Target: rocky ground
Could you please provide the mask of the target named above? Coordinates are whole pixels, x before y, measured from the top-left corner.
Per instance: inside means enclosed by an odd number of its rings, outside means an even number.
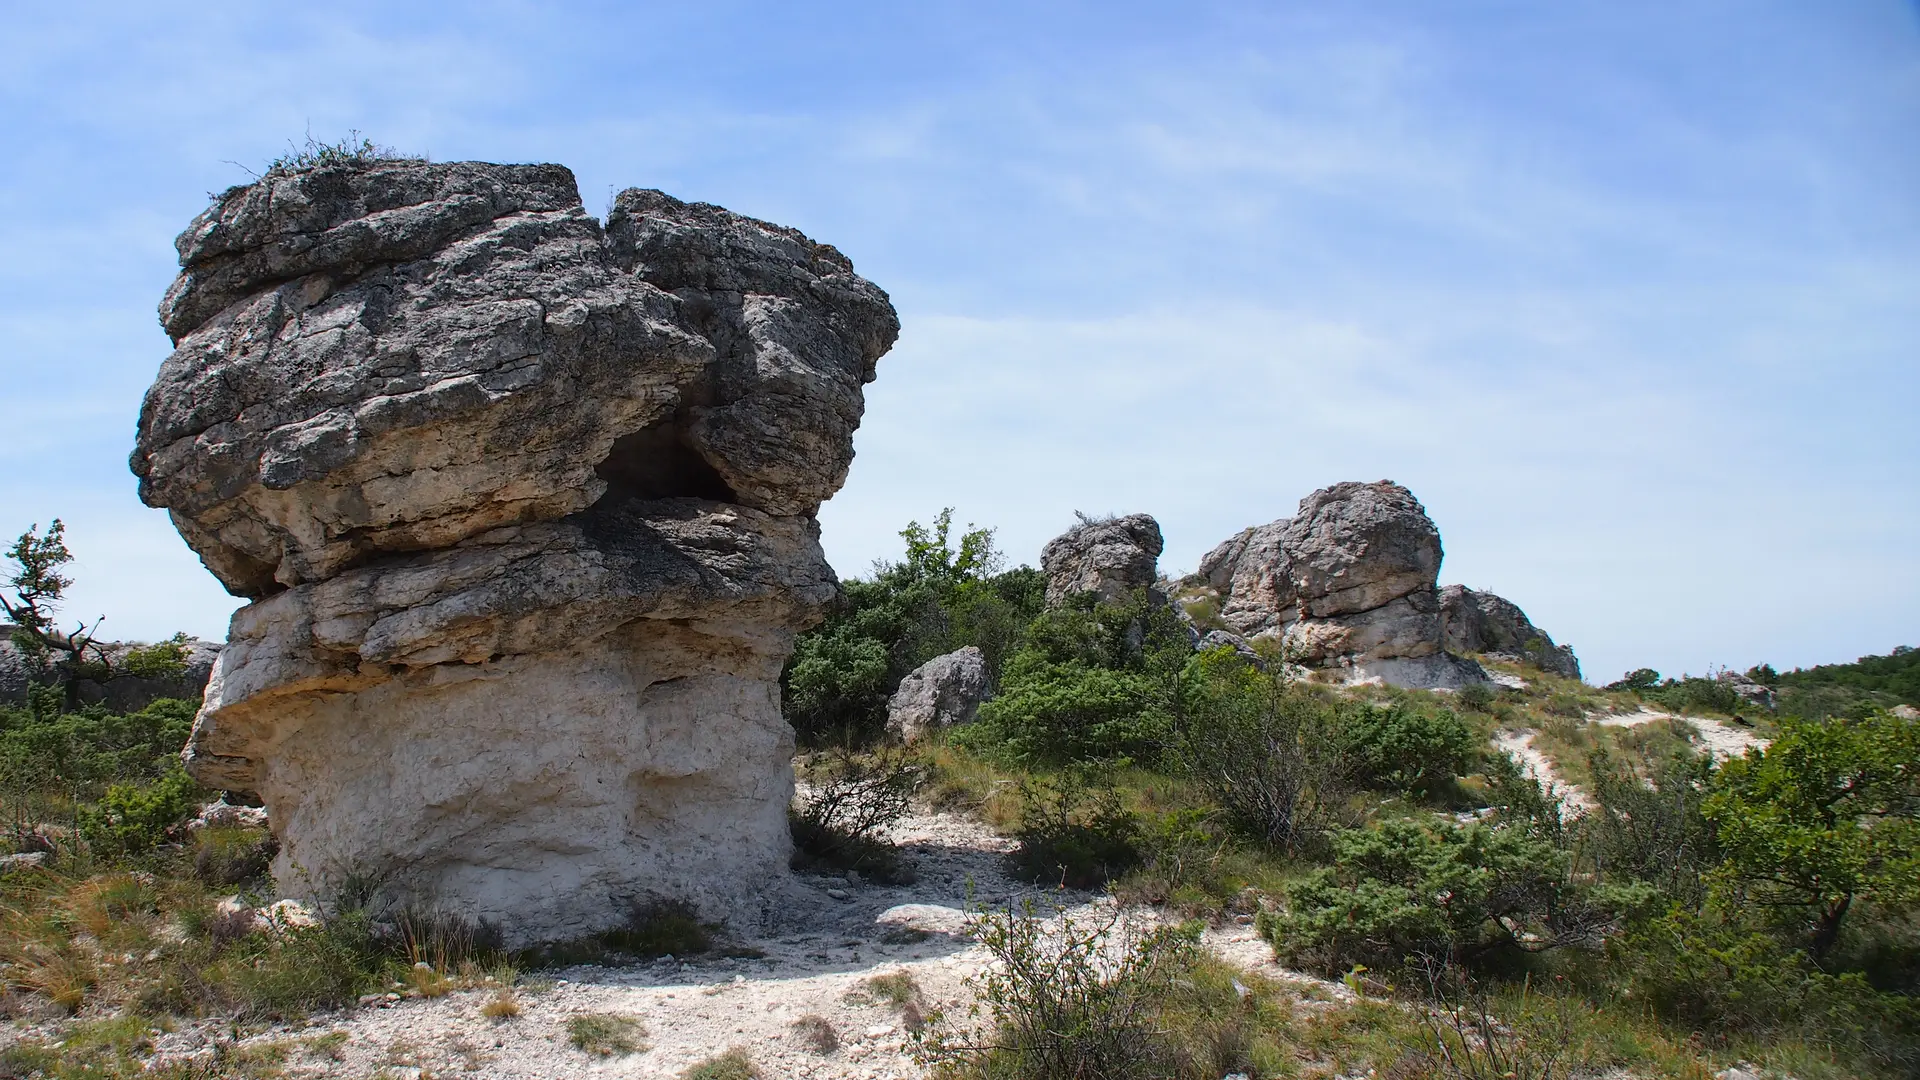
[[[907,817],[894,833],[918,879],[902,886],[815,876],[793,877],[765,931],[732,942],[728,951],[759,956],[673,958],[622,967],[583,966],[541,973],[511,994],[521,1011],[511,1019],[490,1019],[481,1011],[501,993],[484,987],[317,1016],[305,1028],[274,1030],[249,1037],[247,1044],[281,1043],[287,1050],[289,1076],[426,1078],[462,1075],[530,1079],[580,1075],[675,1078],[690,1065],[735,1047],[743,1047],[768,1078],[906,1078],[926,1075],[913,1058],[911,1028],[940,1009],[963,1015],[971,998],[969,983],[989,960],[965,935],[966,910],[1033,901],[1042,909],[1080,913],[1109,901],[1081,892],[1032,888],[1007,878],[1001,856],[1013,845],[977,820],[950,812],[926,812]],[[1225,958],[1271,977],[1316,984],[1330,997],[1345,995],[1347,988],[1280,969],[1248,924],[1211,930],[1207,941]],[[593,1013],[637,1019],[640,1051],[597,1057],[572,1046],[568,1020]],[[160,1060],[209,1055],[226,1031],[210,1025],[180,1030],[159,1039]],[[902,973],[912,977],[912,1008],[901,1007],[868,980]],[[800,1020],[817,1016],[832,1032],[838,1047],[825,1048]]]

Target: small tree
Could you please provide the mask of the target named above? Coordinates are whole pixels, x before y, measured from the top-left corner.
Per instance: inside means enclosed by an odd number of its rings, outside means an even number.
[[[74,582],[61,571],[73,559],[64,542],[64,524],[56,517],[42,536],[36,523],[29,528],[6,553],[15,568],[0,592],[0,604],[13,624],[12,641],[45,671],[52,653],[63,653],[67,669],[76,670],[90,658],[101,667],[110,667],[107,655],[94,640],[103,617],[90,624],[79,622],[71,633],[58,630],[55,614],[67,588]]]
[[[1845,917],[1857,899],[1868,898],[1893,907],[1920,904],[1920,723],[1883,713],[1862,720],[1782,721],[1782,735],[1763,751],[1753,750],[1721,767],[1702,810],[1718,828],[1718,839],[1726,858],[1716,883],[1723,898],[1772,908],[1806,920],[1810,954],[1820,958],[1837,942]]]

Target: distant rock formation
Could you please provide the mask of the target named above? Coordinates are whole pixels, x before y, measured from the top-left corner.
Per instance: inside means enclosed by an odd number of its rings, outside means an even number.
[[[1296,516],[1245,530],[1208,553],[1196,576],[1202,584],[1221,592],[1220,620],[1235,633],[1249,639],[1278,638],[1285,661],[1307,667],[1338,670],[1350,681],[1379,680],[1395,685],[1448,689],[1487,679],[1477,664],[1445,652],[1435,579],[1443,556],[1439,533],[1421,505],[1406,488],[1386,480],[1370,484],[1347,482],[1319,490],[1302,499]]]
[[[1579,663],[1571,647],[1556,645],[1549,634],[1535,626],[1518,606],[1492,593],[1476,591],[1457,584],[1441,588],[1439,595],[1446,649],[1458,653],[1479,653],[1496,660],[1533,665],[1543,671],[1576,680],[1581,678]]]
[[[1154,518],[1143,513],[1108,519],[1087,519],[1050,541],[1042,551],[1042,567],[1047,579],[1047,605],[1056,607],[1075,594],[1094,593],[1103,603],[1123,599],[1135,589],[1153,587],[1157,579],[1157,560],[1164,546],[1161,530]]]
[[[891,303],[838,252],[795,231],[642,189],[620,193],[604,227],[583,211],[573,175],[561,166],[384,161],[280,172],[222,195],[177,240],[182,269],[160,310],[175,347],[143,403],[132,465],[146,503],[162,508],[229,591],[254,601],[237,612],[185,756],[191,773],[209,785],[258,791],[282,845],[274,870],[283,893],[322,899],[349,877],[367,877],[500,927],[510,944],[588,934],[617,924],[649,896],[690,901],[708,918],[740,914],[787,861],[792,732],[780,717],[777,678],[797,632],[817,621],[838,587],[818,544],[817,506],[845,481],[866,384],[899,331]]]
[[[169,675],[143,675],[131,673],[123,664],[130,652],[151,646],[137,642],[104,642],[99,644],[107,659],[107,676],[99,679],[84,673],[78,677],[57,664],[45,672],[37,671],[11,640],[14,627],[0,622],[0,705],[26,705],[28,688],[39,683],[67,688],[78,705],[102,704],[115,712],[133,712],[163,698],[200,701],[221,648],[218,644],[190,638],[184,642],[179,673]]]
[[[959,650],[933,658],[905,676],[889,701],[887,731],[903,742],[913,742],[938,729],[971,722],[988,691],[987,669],[984,654],[977,646],[966,646]]]

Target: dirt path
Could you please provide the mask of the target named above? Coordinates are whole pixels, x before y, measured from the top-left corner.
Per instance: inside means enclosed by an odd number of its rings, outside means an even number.
[[[1742,755],[1750,748],[1764,749],[1771,741],[1750,731],[1707,718],[1683,717],[1642,706],[1638,711],[1630,713],[1595,713],[1588,716],[1589,721],[1607,726],[1634,727],[1658,721],[1678,719],[1691,727],[1702,747],[1718,760]]]
[[[1595,808],[1595,803],[1583,790],[1559,776],[1552,761],[1532,743],[1537,733],[1532,728],[1515,731],[1501,731],[1494,736],[1495,747],[1520,762],[1522,773],[1538,781],[1551,792],[1559,795],[1562,800],[1562,817],[1570,817]]]
[[[468,991],[315,1017],[307,1029],[272,1031],[250,1042],[293,1041],[289,1077],[380,1077],[408,1080],[465,1075],[532,1080],[568,1076],[671,1078],[698,1061],[736,1046],[745,1048],[769,1078],[918,1079],[926,1074],[912,1059],[907,1015],[861,990],[871,977],[905,971],[919,988],[922,1010],[948,1009],[963,1015],[990,957],[964,935],[967,908],[1034,901],[1041,910],[1080,915],[1112,902],[1081,892],[1035,888],[1007,878],[1002,857],[1013,844],[977,820],[949,812],[911,815],[894,833],[918,879],[907,886],[797,875],[786,884],[763,931],[736,942],[760,957],[668,959],[622,967],[573,967],[514,993],[523,1011],[514,1020],[490,1021],[480,1013],[493,991]],[[568,1044],[567,1020],[587,1012],[635,1017],[645,1028],[643,1052],[594,1058]],[[1208,931],[1207,944],[1226,959],[1272,978],[1316,985],[1337,1000],[1347,988],[1280,969],[1250,925],[1236,923]],[[188,1027],[159,1039],[163,1060],[207,1055],[219,1029]],[[819,1016],[831,1025],[840,1046],[823,1054],[792,1027],[803,1016]]]

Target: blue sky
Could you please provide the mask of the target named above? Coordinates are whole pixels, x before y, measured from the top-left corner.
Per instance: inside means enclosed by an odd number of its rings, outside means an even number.
[[[594,213],[622,186],[651,186],[795,226],[840,248],[893,296],[906,328],[870,392],[850,482],[821,513],[829,558],[846,575],[898,550],[898,528],[952,506],[1025,562],[1078,511],[1153,512],[1168,536],[1163,568],[1182,569],[1235,529],[1286,515],[1306,492],[1337,480],[1395,478],[1421,497],[1446,538],[1442,580],[1500,591],[1578,652],[1596,681],[1644,664],[1669,672],[1845,660],[1920,640],[1920,18],[1911,2],[1428,3],[643,4],[9,5],[0,58],[0,355],[7,423],[0,441],[0,535],[63,515],[80,563],[72,615],[106,614],[114,636],[219,635],[233,606],[157,513],[139,506],[125,463],[139,398],[169,348],[152,312],[175,269],[171,240],[206,200],[309,133],[331,140],[351,130],[439,160],[556,161],[573,167]]]

